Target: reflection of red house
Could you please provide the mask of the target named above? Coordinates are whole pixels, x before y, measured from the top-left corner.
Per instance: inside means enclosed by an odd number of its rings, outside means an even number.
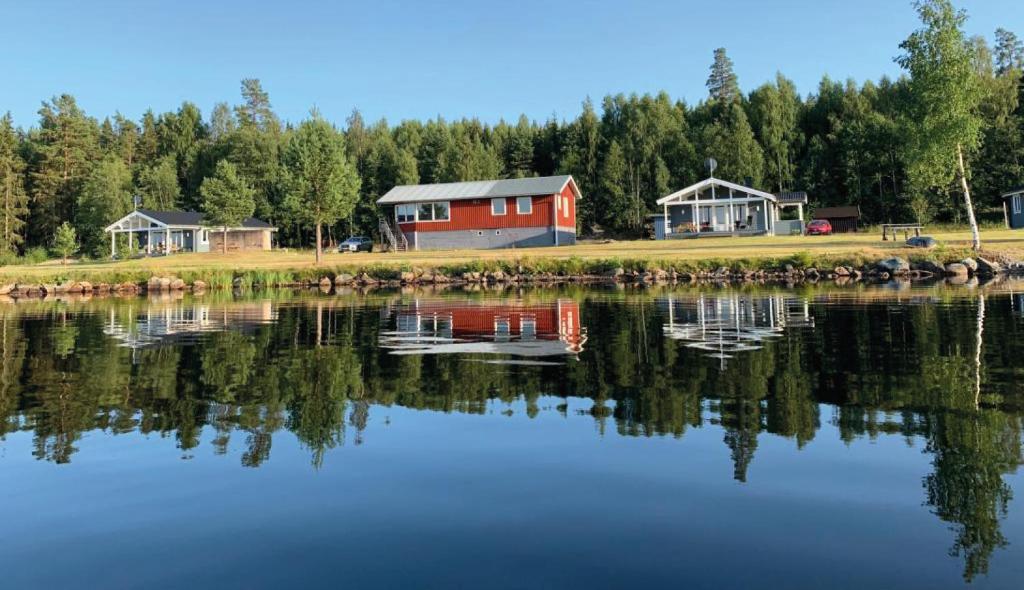
[[[549,303],[529,303],[518,301],[476,301],[433,299],[418,299],[397,309],[395,331],[384,333],[382,344],[393,349],[395,353],[406,354],[492,353],[519,356],[549,356],[580,353],[586,338],[580,323],[579,304],[571,300],[560,300]]]

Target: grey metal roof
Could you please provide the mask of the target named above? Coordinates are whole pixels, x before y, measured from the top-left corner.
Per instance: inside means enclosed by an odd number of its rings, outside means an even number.
[[[549,195],[561,192],[567,183],[572,182],[577,197],[581,196],[570,175],[514,179],[494,180],[433,184],[395,186],[378,200],[377,204],[390,204],[487,198],[544,195]]]
[[[138,212],[167,225],[178,226],[202,226],[207,225],[203,220],[203,213],[194,211],[160,211],[144,209],[139,208]],[[272,229],[273,225],[253,217],[249,217],[242,221],[241,227],[257,229]]]
[[[776,193],[775,195],[779,203],[789,204],[790,203],[797,203],[808,204],[808,194],[803,191],[796,191],[794,192],[786,192]]]

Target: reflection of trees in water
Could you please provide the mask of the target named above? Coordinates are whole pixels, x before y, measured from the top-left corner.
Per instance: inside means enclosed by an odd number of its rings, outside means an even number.
[[[666,308],[648,300],[623,304],[599,299],[585,301],[581,311],[590,338],[578,361],[556,366],[496,366],[444,355],[394,356],[376,347],[381,331],[390,329],[376,309],[350,306],[341,299],[314,307],[278,306],[274,324],[204,334],[181,345],[128,348],[104,333],[105,315],[52,314],[24,317],[6,314],[0,334],[0,432],[32,431],[37,458],[58,462],[72,461],[78,439],[87,431],[156,433],[175,438],[186,457],[195,452],[205,431],[215,453],[227,453],[233,436],[243,443],[242,464],[257,467],[271,456],[274,435],[284,428],[295,435],[318,467],[333,447],[361,440],[377,406],[399,405],[407,408],[483,413],[491,400],[524,400],[530,418],[545,410],[536,401],[542,396],[584,396],[593,399],[595,421],[628,436],[681,436],[708,421],[722,426],[738,481],[748,481],[762,432],[792,439],[798,447],[811,443],[821,426],[822,403],[832,409],[827,417],[845,441],[888,434],[925,441],[935,469],[924,481],[925,498],[932,511],[956,531],[954,552],[964,558],[967,578],[985,571],[991,552],[1005,543],[999,527],[1011,494],[1002,477],[1021,463],[1022,376],[1018,364],[1024,352],[1021,324],[1004,298],[987,301],[980,362],[976,362],[979,310],[970,302],[951,306],[929,305],[811,306],[815,330],[785,331],[760,343],[760,348],[735,354],[726,366],[664,333]],[[69,338],[76,354],[67,354]],[[131,327],[130,316],[119,324]]]

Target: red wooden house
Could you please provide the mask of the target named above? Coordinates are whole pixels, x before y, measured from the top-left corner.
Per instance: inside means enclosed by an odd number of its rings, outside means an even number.
[[[576,242],[576,200],[582,196],[572,176],[560,176],[403,186],[396,186],[376,202],[381,205],[393,207],[394,226],[389,231],[412,249],[496,248],[571,245]]]

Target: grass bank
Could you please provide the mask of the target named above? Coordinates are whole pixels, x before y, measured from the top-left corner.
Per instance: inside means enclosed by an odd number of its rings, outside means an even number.
[[[432,251],[428,252],[329,254],[321,266],[314,266],[312,251],[276,251],[269,252],[180,254],[171,256],[118,261],[79,261],[63,266],[57,260],[39,264],[0,267],[0,283],[58,283],[70,280],[86,280],[95,283],[143,282],[152,276],[177,276],[188,282],[201,279],[214,288],[229,286],[238,277],[244,285],[273,286],[315,280],[328,275],[366,273],[381,279],[398,278],[402,272],[425,270],[457,277],[465,272],[501,271],[512,274],[595,275],[620,267],[628,271],[671,269],[681,272],[695,272],[723,267],[751,270],[774,269],[789,263],[798,268],[830,268],[840,264],[859,267],[893,255],[913,259],[931,258],[941,263],[959,260],[970,254],[970,233],[965,228],[930,232],[941,244],[936,250],[926,251],[906,247],[902,242],[882,241],[879,233],[873,232],[827,236],[803,236],[708,238],[662,241],[639,240],[604,243],[583,243],[573,246],[528,249]],[[1024,260],[1024,231],[999,229],[983,231],[984,252],[990,256]]]

